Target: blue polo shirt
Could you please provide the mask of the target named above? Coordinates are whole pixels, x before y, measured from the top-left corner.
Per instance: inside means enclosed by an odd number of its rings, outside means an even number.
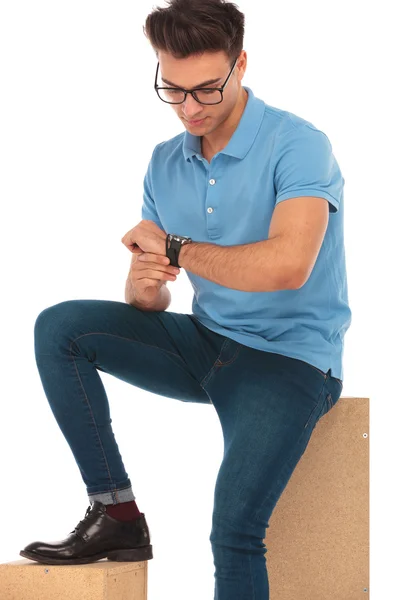
[[[276,204],[297,196],[319,196],[329,202],[329,223],[319,255],[309,279],[300,289],[268,292],[245,292],[226,287],[186,271],[194,291],[192,314],[207,328],[249,347],[302,360],[325,372],[331,369],[332,376],[343,380],[342,358],[345,332],[351,324],[346,272],[343,222],[344,214],[343,190],[344,180],[327,136],[309,122],[289,112],[269,105],[255,96],[249,87],[243,86],[248,94],[248,100],[238,125],[227,145],[208,162],[201,154],[200,137],[185,131],[155,146],[144,180],[142,218],[152,220],[167,233],[189,236],[195,241],[228,246],[252,243],[268,239],[269,225]]]

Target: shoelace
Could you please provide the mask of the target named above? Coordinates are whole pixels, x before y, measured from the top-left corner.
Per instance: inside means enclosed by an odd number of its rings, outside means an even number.
[[[91,504],[87,509],[85,515],[84,519],[80,521],[73,531],[69,532],[72,533],[79,533],[79,529],[80,525],[84,523],[86,520],[92,508]]]

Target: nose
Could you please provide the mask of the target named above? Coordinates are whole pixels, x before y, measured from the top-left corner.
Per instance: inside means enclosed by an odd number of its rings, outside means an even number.
[[[202,105],[195,100],[191,94],[187,94],[186,99],[182,104],[182,108],[183,112],[185,118],[189,120],[194,120],[202,118],[201,115],[203,109]]]

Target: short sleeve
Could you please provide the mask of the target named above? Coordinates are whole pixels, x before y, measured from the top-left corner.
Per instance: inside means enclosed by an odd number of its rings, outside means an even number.
[[[153,178],[154,160],[155,152],[158,146],[156,146],[153,151],[143,182],[143,193],[142,216],[142,220],[152,220],[163,230],[165,230],[160,220],[155,203],[153,192],[153,187],[152,182]]]
[[[329,212],[338,212],[343,190],[344,180],[336,160],[332,152],[331,144],[327,136],[319,130],[308,124],[302,124],[278,138],[276,145],[276,157],[274,175],[274,182],[276,194],[276,204],[287,199],[300,196],[312,196],[325,198],[329,203]]]

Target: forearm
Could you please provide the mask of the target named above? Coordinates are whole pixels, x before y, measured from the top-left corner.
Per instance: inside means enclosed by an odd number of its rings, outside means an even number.
[[[166,283],[161,286],[158,296],[151,302],[145,302],[136,294],[132,283],[130,277],[128,277],[126,282],[125,293],[125,302],[143,311],[165,311],[169,306],[171,302],[171,294],[169,289],[167,288]]]
[[[179,264],[188,271],[223,286],[241,291],[258,292],[276,291],[290,289],[297,289],[299,278],[296,272],[292,261],[288,258],[289,254],[283,247],[280,238],[273,238],[268,240],[244,245],[228,246],[222,246],[206,243],[193,242],[182,246],[179,257]]]

